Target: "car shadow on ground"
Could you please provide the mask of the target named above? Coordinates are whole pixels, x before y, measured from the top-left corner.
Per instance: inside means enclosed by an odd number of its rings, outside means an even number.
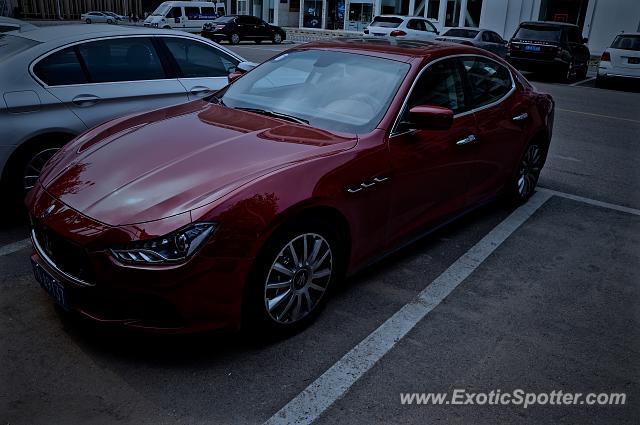
[[[79,347],[93,356],[105,358],[115,358],[124,363],[141,362],[151,366],[174,367],[181,367],[186,365],[203,367],[230,359],[242,354],[268,351],[286,340],[310,336],[301,334],[318,332],[318,319],[306,329],[301,329],[277,337],[265,335],[259,332],[241,331],[215,331],[186,334],[164,334],[127,330],[122,328],[97,324],[68,313],[55,306],[57,316],[61,322],[63,330]],[[396,251],[355,274],[333,289],[327,310],[339,299],[352,297],[354,291],[369,283],[378,276],[392,272],[394,267],[399,267],[430,250],[438,250],[443,243],[471,229],[478,231],[476,238],[481,238],[485,228],[491,228],[501,221],[513,211],[513,207],[495,202],[481,207],[457,220],[443,226],[429,234]],[[320,316],[330,313],[325,310]]]

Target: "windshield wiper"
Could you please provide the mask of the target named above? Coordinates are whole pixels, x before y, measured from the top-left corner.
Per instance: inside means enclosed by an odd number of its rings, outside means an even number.
[[[309,121],[305,119],[290,115],[278,112],[265,110],[258,108],[252,108],[238,107],[234,109],[236,109],[255,113],[273,117],[287,120],[301,124],[309,125]]]

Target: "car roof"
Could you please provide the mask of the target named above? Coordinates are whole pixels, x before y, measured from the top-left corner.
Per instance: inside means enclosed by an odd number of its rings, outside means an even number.
[[[166,30],[151,28],[139,28],[119,26],[104,24],[94,24],[90,25],[84,24],[75,24],[71,25],[62,25],[43,27],[23,33],[20,33],[19,36],[43,43],[48,42],[52,42],[56,43],[63,42],[72,42],[95,38],[112,36],[129,35],[143,35],[176,34],[175,30]],[[190,34],[185,32],[180,32],[179,35],[190,36]]]
[[[421,41],[395,40],[364,38],[346,38],[338,40],[325,40],[317,41],[305,44],[298,47],[300,49],[322,49],[346,51],[363,54],[368,54],[376,53],[387,56],[393,56],[397,59],[401,60],[408,61],[414,58],[424,58],[434,56],[441,56],[445,54],[470,54],[484,53],[484,51],[473,47],[455,43]]]
[[[400,15],[393,14],[380,14],[382,15],[377,15],[373,18],[375,19],[377,17],[395,18],[406,19],[410,19],[417,18],[425,20],[426,18],[423,16]]]
[[[575,27],[579,28],[577,25],[569,23],[553,21],[525,21],[520,23],[520,26],[525,25],[539,25],[550,26],[569,27]]]

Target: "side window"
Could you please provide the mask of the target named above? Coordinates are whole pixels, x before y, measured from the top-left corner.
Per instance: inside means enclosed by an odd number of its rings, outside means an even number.
[[[182,77],[187,78],[220,77],[226,76],[230,73],[234,71],[239,61],[232,57],[204,43],[193,40],[175,37],[168,37],[162,39],[175,59],[180,71]]]
[[[176,18],[180,18],[182,15],[182,11],[181,7],[174,7],[167,13],[166,18],[171,19]]]
[[[412,19],[410,20],[409,20],[406,26],[409,29],[421,31],[424,31],[424,26],[423,21],[416,19]]]
[[[504,40],[496,33],[492,33],[494,32],[490,33],[492,37],[493,41],[493,42],[498,43],[504,43]]]
[[[456,113],[462,112],[466,109],[466,105],[464,93],[464,83],[462,70],[457,59],[446,59],[435,63],[429,66],[422,74],[414,87],[407,104],[406,114],[410,108],[420,105],[440,106],[451,109]]]
[[[430,22],[428,21],[423,21],[426,27],[426,31],[436,33],[437,31],[436,27]]]
[[[83,43],[78,47],[81,58],[89,73],[90,82],[95,83],[127,81],[152,80],[166,78],[164,70],[150,39],[138,37],[120,38]]]
[[[201,7],[201,17],[204,19],[214,19],[216,16],[216,11],[214,7]]]
[[[473,106],[477,107],[489,104],[498,101],[503,97],[511,90],[512,84],[511,76],[507,68],[491,60],[480,57],[465,57],[462,60],[470,84],[472,101]]]
[[[70,47],[59,51],[48,56],[36,64],[34,68],[34,74],[49,86],[76,84],[82,84],[87,83],[86,77],[79,62],[74,48]]]
[[[483,32],[482,35],[482,41],[485,42],[494,42],[492,38],[490,33],[488,32]]]
[[[192,20],[198,20],[200,16],[200,9],[197,7],[186,7],[184,8],[187,19]]]
[[[247,16],[243,15],[237,17],[235,22],[240,25],[244,25],[249,23]]]

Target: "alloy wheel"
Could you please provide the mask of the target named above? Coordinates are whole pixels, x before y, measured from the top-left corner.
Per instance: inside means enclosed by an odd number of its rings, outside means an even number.
[[[307,316],[315,309],[327,290],[333,270],[334,262],[331,248],[327,240],[317,233],[306,233],[296,237],[288,242],[279,252],[269,270],[264,286],[264,304],[270,318],[278,323],[287,324],[298,322]]]
[[[34,187],[36,182],[40,175],[45,164],[60,148],[47,148],[34,154],[28,162],[25,168],[23,176],[23,187],[25,194]]]
[[[532,193],[536,186],[539,176],[541,168],[540,164],[542,159],[542,153],[540,148],[537,144],[532,144],[527,149],[520,163],[517,185],[518,193],[522,199],[527,199]]]
[[[238,44],[240,41],[240,36],[238,34],[234,33],[235,34],[232,34],[230,38],[230,42],[233,44]]]
[[[282,41],[282,36],[280,34],[276,33],[274,36],[273,41],[276,44],[280,44]]]

